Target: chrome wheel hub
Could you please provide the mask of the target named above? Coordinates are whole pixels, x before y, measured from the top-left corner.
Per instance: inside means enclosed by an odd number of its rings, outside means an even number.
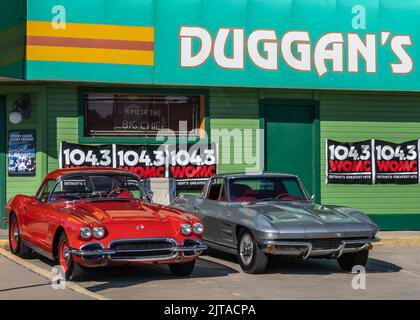
[[[19,241],[19,230],[17,225],[16,225],[13,230],[13,237],[16,243]]]
[[[251,238],[249,235],[245,235],[242,239],[240,245],[240,256],[243,263],[247,265],[250,263],[253,257],[253,243]]]
[[[63,250],[63,256],[66,263],[67,264],[69,264],[70,260],[70,250],[68,246],[65,246]]]

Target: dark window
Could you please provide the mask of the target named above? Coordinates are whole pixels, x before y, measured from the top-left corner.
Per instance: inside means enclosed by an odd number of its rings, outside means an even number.
[[[85,136],[128,136],[155,137],[158,131],[168,129],[172,131],[178,136],[181,134],[192,134],[199,135],[198,130],[202,121],[201,106],[201,96],[171,95],[109,94],[105,93],[88,93],[84,95]]]
[[[210,183],[207,197],[209,200],[213,200],[218,201],[220,196],[221,190],[223,186],[223,179],[218,178],[216,179],[212,179]]]

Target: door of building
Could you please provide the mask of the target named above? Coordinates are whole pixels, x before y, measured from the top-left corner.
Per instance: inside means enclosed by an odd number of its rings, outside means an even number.
[[[318,106],[314,101],[288,100],[282,100],[280,101],[264,101],[263,105],[265,122],[265,170],[271,172],[277,172],[297,174],[303,182],[310,193],[315,195],[318,201],[320,197],[319,185],[320,187],[320,147]]]
[[[5,213],[4,209],[6,197],[6,172],[7,168],[6,161],[6,96],[0,96],[0,227],[5,229],[4,217],[4,213]]]

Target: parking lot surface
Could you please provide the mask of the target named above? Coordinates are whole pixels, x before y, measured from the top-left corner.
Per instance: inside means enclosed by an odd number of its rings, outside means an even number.
[[[54,290],[50,281],[30,271],[0,255],[0,300],[8,299],[13,300],[21,299],[50,300],[72,300],[76,299],[80,300],[89,299],[86,295],[72,291],[68,289],[64,290]]]
[[[420,299],[420,247],[375,247],[372,251],[366,271],[366,289],[355,290],[352,286],[352,280],[355,274],[342,272],[335,260],[310,259],[304,262],[285,258],[277,259],[271,263],[266,273],[259,275],[250,275],[242,272],[234,257],[227,255],[205,256],[198,260],[194,273],[188,278],[179,278],[172,276],[166,266],[125,267],[96,269],[89,271],[84,280],[78,283],[82,287],[111,299],[272,299]],[[38,256],[34,256],[30,261],[36,265],[49,269],[52,264]]]

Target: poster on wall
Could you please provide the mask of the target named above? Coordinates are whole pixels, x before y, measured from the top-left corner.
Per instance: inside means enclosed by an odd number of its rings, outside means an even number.
[[[114,144],[94,146],[61,142],[60,161],[60,168],[85,167],[112,167],[126,170],[134,173],[142,179],[163,177],[176,179],[178,189],[201,190],[207,179],[217,173],[217,144],[181,144],[177,145],[173,144],[153,145],[124,145]]]
[[[8,132],[8,175],[16,177],[17,176],[36,176],[36,134],[35,130],[13,130]]]
[[[207,179],[211,177],[217,173],[217,148],[215,144],[197,144],[193,145],[189,144],[179,144],[177,145],[168,145],[169,177],[176,179],[178,187],[184,189],[202,189]]]
[[[415,184],[419,183],[418,158],[419,145],[419,140],[413,140],[398,144],[380,140],[374,140],[375,160],[375,173],[374,180],[376,184]]]
[[[373,180],[372,167],[372,142],[371,140],[349,143],[345,143],[327,139],[326,142],[326,171],[326,183],[337,184],[371,184]]]

